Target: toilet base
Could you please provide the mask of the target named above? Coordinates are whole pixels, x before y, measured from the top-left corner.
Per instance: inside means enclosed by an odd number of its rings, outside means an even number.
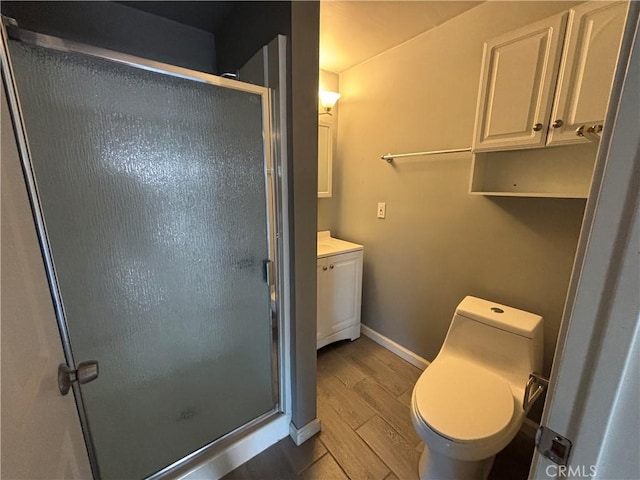
[[[464,461],[455,459],[429,450],[426,444],[419,461],[419,476],[420,480],[486,480],[493,465],[495,456],[479,461]]]

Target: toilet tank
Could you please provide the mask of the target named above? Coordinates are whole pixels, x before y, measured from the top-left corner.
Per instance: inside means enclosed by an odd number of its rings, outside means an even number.
[[[541,373],[543,358],[543,318],[538,315],[475,297],[468,296],[458,305],[444,343],[438,356],[456,355],[488,369],[507,380],[511,385],[513,391],[520,399],[524,394],[524,390],[530,373],[536,372]]]

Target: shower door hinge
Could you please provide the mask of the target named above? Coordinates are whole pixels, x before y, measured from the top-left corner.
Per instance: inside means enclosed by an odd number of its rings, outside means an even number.
[[[572,442],[570,440],[545,426],[540,426],[536,432],[535,445],[540,454],[559,465],[567,465],[572,446]]]
[[[85,384],[97,379],[99,372],[99,368],[98,361],[92,360],[80,362],[76,370],[69,367],[64,363],[59,364],[58,371],[58,385],[60,393],[64,396],[67,395],[73,382],[77,382],[80,384]]]

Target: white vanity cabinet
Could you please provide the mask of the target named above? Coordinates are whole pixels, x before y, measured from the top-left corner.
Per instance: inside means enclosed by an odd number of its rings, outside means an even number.
[[[581,4],[569,11],[526,26],[485,42],[481,82],[478,101],[473,152],[498,151],[541,147],[548,145],[562,145],[587,142],[586,138],[576,135],[576,129],[581,126],[602,125],[605,116],[627,9],[627,2],[605,2],[595,1]]]
[[[349,252],[345,253],[328,254],[317,259],[317,349],[338,340],[347,339],[354,340],[360,336],[363,252],[362,246],[348,242],[342,242],[353,246]]]

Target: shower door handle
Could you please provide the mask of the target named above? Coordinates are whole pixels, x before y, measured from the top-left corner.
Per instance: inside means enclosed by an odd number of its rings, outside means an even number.
[[[80,384],[86,384],[96,379],[99,374],[99,368],[98,361],[94,360],[90,360],[88,361],[80,362],[76,370],[71,369],[64,363],[59,364],[58,371],[58,385],[60,393],[64,396],[67,395],[73,382],[77,382]]]
[[[272,286],[274,282],[273,279],[273,262],[267,259],[263,261],[263,276],[264,280],[267,285]]]

